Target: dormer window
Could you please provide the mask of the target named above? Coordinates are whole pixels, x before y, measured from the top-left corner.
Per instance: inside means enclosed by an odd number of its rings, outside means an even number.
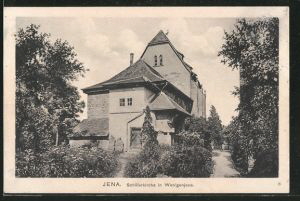
[[[159,57],[160,62],[160,66],[164,65],[163,64],[163,58],[161,54]]]
[[[157,56],[155,54],[154,59],[154,66],[157,66],[158,64]]]

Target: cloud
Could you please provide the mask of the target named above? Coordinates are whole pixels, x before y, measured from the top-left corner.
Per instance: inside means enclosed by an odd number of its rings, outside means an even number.
[[[170,31],[168,36],[172,42],[176,43],[176,45],[174,44],[177,47],[184,50],[187,54],[194,54],[196,53],[201,55],[213,57],[217,56],[217,53],[222,43],[223,28],[219,26],[212,26],[208,28],[205,32],[201,33],[193,33],[190,29],[187,23],[184,19],[180,18],[181,19],[169,19],[164,21],[160,24],[160,28],[164,31]]]
[[[144,48],[144,43],[142,43],[135,32],[129,29],[125,29],[121,31],[119,36],[118,38],[118,42],[119,48],[121,48],[125,50],[126,52],[141,53],[145,47]]]

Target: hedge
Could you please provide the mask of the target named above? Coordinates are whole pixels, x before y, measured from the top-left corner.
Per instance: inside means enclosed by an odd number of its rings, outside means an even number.
[[[70,148],[66,146],[58,146],[44,153],[36,154],[31,150],[27,150],[22,153],[18,153],[16,156],[16,177],[71,177],[75,178],[78,177],[112,177],[117,169],[119,164],[117,156],[112,153],[107,152],[101,149],[93,147],[93,148],[84,147],[82,148]]]

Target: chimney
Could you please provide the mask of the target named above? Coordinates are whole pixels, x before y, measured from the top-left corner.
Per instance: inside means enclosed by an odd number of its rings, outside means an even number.
[[[130,53],[130,67],[133,63],[134,57],[134,53]]]

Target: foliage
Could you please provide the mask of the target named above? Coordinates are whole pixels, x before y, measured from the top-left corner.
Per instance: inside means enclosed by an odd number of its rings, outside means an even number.
[[[240,97],[240,103],[238,107],[239,114],[236,121],[240,124],[240,132],[236,137],[239,142],[238,146],[246,155],[246,160],[252,157],[256,160],[254,166],[262,164],[263,157],[261,157],[261,153],[277,153],[278,147],[278,91],[279,45],[279,22],[278,18],[265,18],[256,20],[239,19],[231,33],[225,32],[225,41],[218,55],[223,57],[222,62],[233,69],[239,69],[241,82],[240,87],[233,93]],[[255,173],[262,172],[259,168],[266,168],[262,166],[253,167]],[[270,165],[265,164],[266,167],[278,164],[278,161],[270,161]],[[261,173],[256,176],[263,176]],[[278,174],[273,174],[274,177]]]
[[[258,154],[256,161],[255,161],[253,169],[251,170],[247,176],[252,177],[277,177],[278,175],[278,153],[279,152],[271,150],[273,151],[266,151]]]
[[[16,35],[16,148],[21,151],[27,149],[31,149],[36,152],[48,149],[58,141],[61,142],[65,140],[67,134],[71,131],[71,127],[77,123],[76,117],[78,112],[82,112],[84,106],[84,102],[79,102],[79,94],[76,87],[72,86],[71,82],[76,80],[78,76],[83,76],[85,70],[82,64],[76,58],[76,54],[73,48],[66,41],[56,40],[53,44],[50,39],[50,34],[42,33],[39,32],[39,26],[35,25],[31,25],[23,29],[19,29]]]
[[[213,168],[212,155],[211,151],[208,150],[201,146],[202,140],[198,134],[192,134],[185,132],[178,134],[180,142],[174,146],[168,151],[162,154],[160,161],[160,165],[162,174],[173,177],[208,177],[211,175]]]
[[[195,133],[199,135],[201,139],[205,140],[204,141],[204,147],[209,150],[211,150],[211,133],[208,126],[208,123],[205,118],[201,117],[198,118],[198,117],[193,116],[189,118],[186,118],[184,125],[184,131],[191,133]]]
[[[194,133],[199,134],[200,138],[204,140],[204,147],[209,150],[211,150],[211,141],[213,141],[216,148],[221,146],[223,142],[222,131],[222,126],[221,121],[217,112],[214,106],[212,104],[210,111],[210,115],[207,121],[205,118],[201,117],[197,117],[193,116],[185,120],[184,129],[184,131],[186,131],[190,133]]]
[[[154,129],[150,112],[150,108],[147,106],[145,110],[145,117],[141,133],[143,141],[143,148],[141,152],[132,160],[127,162],[125,169],[125,175],[129,177],[154,177],[157,175],[158,171],[158,162],[160,154],[159,153],[159,147],[157,139],[157,133]]]
[[[144,123],[143,124],[141,133],[143,144],[147,144],[148,141],[158,144],[157,137],[157,133],[154,129],[153,125],[152,124],[152,119],[149,106],[146,106],[145,113]]]
[[[222,131],[223,128],[222,125],[220,118],[217,112],[215,107],[212,104],[210,111],[210,115],[208,118],[208,128],[211,134],[212,141],[214,142],[214,145],[216,148],[220,148],[223,142]]]
[[[36,153],[31,150],[27,150],[24,152],[17,154],[16,161],[16,176],[19,177],[111,177],[115,172],[118,166],[118,161],[115,155],[112,154],[97,148],[69,148],[65,146],[59,146],[49,150],[44,153]]]
[[[136,157],[131,160],[127,162],[125,169],[125,174],[127,177],[136,178],[143,178],[156,177],[159,171],[159,167],[158,163],[160,156],[160,151],[159,153],[160,146],[156,143],[151,142],[147,142],[147,143],[143,148],[143,149]]]
[[[245,151],[249,150],[246,146],[249,144],[247,139],[243,136],[241,134],[241,127],[240,122],[237,117],[233,117],[233,118],[229,125],[224,128],[223,131],[223,136],[228,139],[227,140],[230,145],[231,149],[230,148],[231,156],[232,160],[234,163],[235,168],[239,171],[241,175],[246,175],[248,171],[248,157],[251,155]]]

